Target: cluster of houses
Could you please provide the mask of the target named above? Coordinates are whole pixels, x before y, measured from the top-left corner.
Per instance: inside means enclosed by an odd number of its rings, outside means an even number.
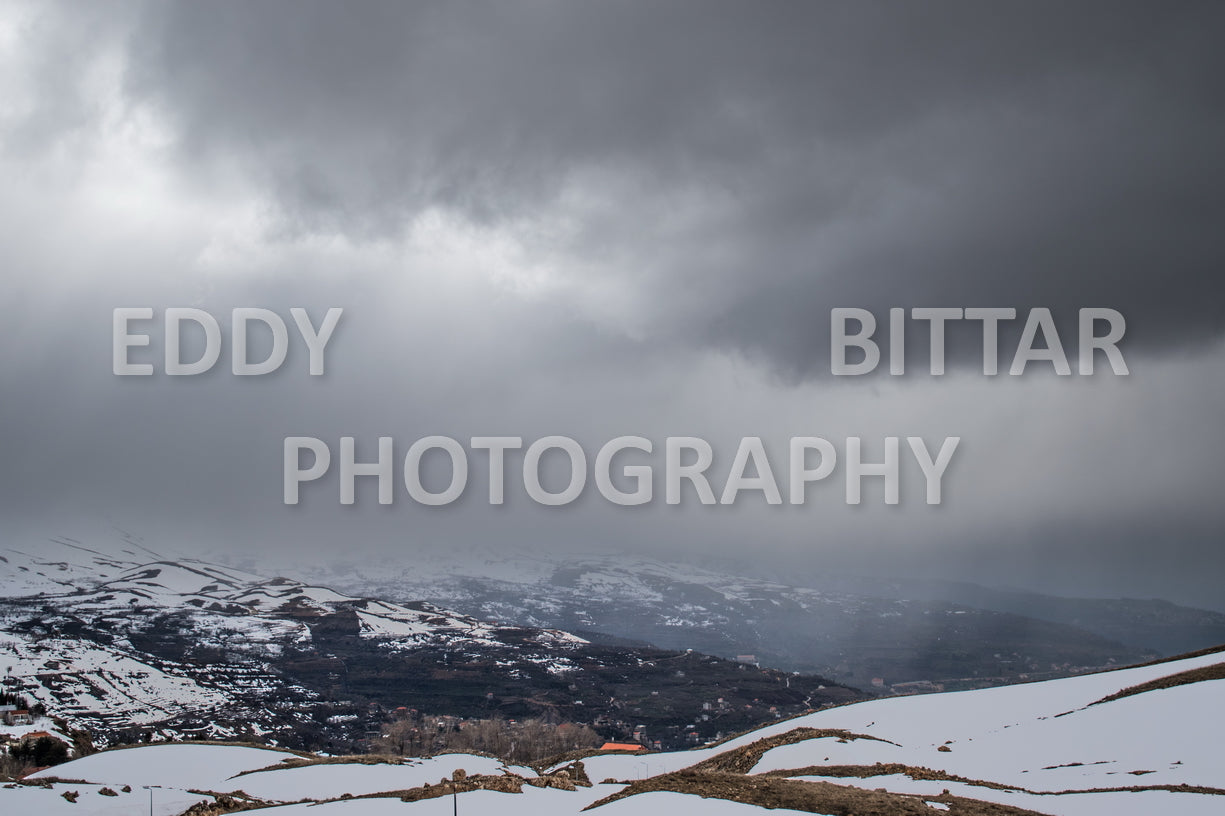
[[[61,738],[56,735],[49,732],[48,731],[36,731],[28,732],[17,737],[6,737],[0,736],[0,739],[5,739],[8,745],[14,745],[29,742],[34,742],[42,738],[49,738],[64,742]]]
[[[34,724],[36,717],[29,709],[13,704],[0,704],[0,726],[11,727],[29,726]],[[16,736],[0,733],[0,748],[8,749],[27,743],[35,742],[42,738],[49,738],[62,741],[60,737],[44,730],[24,732]]]

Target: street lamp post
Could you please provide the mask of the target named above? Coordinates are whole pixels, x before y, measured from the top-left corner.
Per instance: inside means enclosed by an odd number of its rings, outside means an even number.
[[[153,789],[163,787],[159,785],[144,785],[143,788],[149,791],[149,815],[154,816],[153,793]]]

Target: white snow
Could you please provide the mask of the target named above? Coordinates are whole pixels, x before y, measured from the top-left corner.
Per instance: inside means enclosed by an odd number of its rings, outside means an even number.
[[[117,787],[109,786],[116,796],[107,796],[99,793],[104,785],[86,785],[74,783],[57,783],[46,789],[41,787],[19,786],[0,788],[0,810],[7,814],[37,814],[41,816],[131,816],[150,813],[150,791],[137,787],[126,793]],[[176,816],[195,803],[208,800],[208,797],[172,789],[153,789],[152,794],[153,816]],[[65,792],[75,792],[79,794],[75,804],[62,797]]]
[[[470,775],[500,775],[505,766],[497,759],[467,754],[449,754],[399,765],[379,764],[325,764],[272,770],[245,775],[232,780],[233,785],[254,796],[271,801],[294,801],[304,798],[319,800],[337,798],[346,793],[358,795],[415,788],[427,783],[434,784],[451,777],[456,769],[462,768]],[[521,775],[535,775],[521,768],[513,770]]]
[[[240,746],[185,744],[166,744],[104,751],[53,767],[32,775],[32,779],[51,777],[78,779],[114,786],[127,784],[134,788],[144,785],[158,785],[168,788],[192,789],[227,792],[239,789],[242,785],[233,783],[230,778],[241,772],[276,765],[295,756],[286,752]]]
[[[800,727],[840,729],[888,740],[899,745],[871,740],[812,739],[768,750],[753,770],[757,773],[824,765],[865,765],[894,762],[937,769],[955,775],[1041,791],[1180,784],[1225,788],[1225,767],[1220,762],[1219,711],[1225,681],[1207,681],[1135,695],[1092,707],[1086,706],[1121,689],[1197,667],[1221,663],[1223,655],[1215,654],[1152,666],[979,691],[885,699],[836,708],[771,725],[711,749],[640,756],[612,755],[592,757],[584,761],[590,778],[630,780],[685,768],[716,754]],[[1036,796],[947,783],[913,782],[887,784],[883,776],[829,781],[905,792],[937,794],[946,787],[958,795],[1009,803],[1043,812],[1086,816],[1175,812],[1180,814],[1225,813],[1225,797],[1160,791]],[[949,752],[937,750],[948,741]],[[1153,771],[1135,776],[1131,771]]]
[[[842,743],[832,740],[813,740],[772,749],[763,756],[753,772],[826,764],[870,764],[875,761],[896,762],[943,769],[955,774],[1038,790],[1160,784],[1221,785],[1217,723],[1199,712],[1214,710],[1225,690],[1225,681],[1208,681],[1140,694],[1089,708],[1085,706],[1120,689],[1191,668],[1221,662],[1222,655],[1210,655],[1174,663],[1075,678],[967,692],[879,700],[810,715],[770,729],[775,732],[795,727],[840,728],[890,740],[901,747],[863,740]],[[950,752],[937,751],[947,741]],[[1138,777],[1131,771],[1154,771]]]
[[[72,639],[28,639],[0,632],[0,664],[12,668],[11,676],[24,684],[29,694],[64,717],[79,712],[103,711],[116,718],[125,718],[134,723],[146,723],[164,719],[172,712],[223,705],[229,698],[220,690],[203,687],[188,677],[153,667],[114,648]]]
[[[46,732],[66,742],[71,742],[60,730],[49,717],[36,717],[30,724],[18,725],[6,725],[0,722],[0,742],[19,739],[27,734],[38,732]]]
[[[704,799],[696,795],[667,792],[650,792],[623,799],[602,807],[599,812],[611,816],[673,816],[677,814],[700,813],[704,816],[761,816],[765,813],[778,814],[809,813],[788,809],[775,809],[767,811],[760,807],[719,799]]]

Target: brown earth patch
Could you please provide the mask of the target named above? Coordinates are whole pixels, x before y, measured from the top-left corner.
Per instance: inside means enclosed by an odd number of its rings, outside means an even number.
[[[270,806],[269,804],[258,800],[242,800],[226,794],[206,794],[214,797],[213,801],[203,801],[195,803],[182,813],[181,816],[216,816],[248,810],[258,809]]]
[[[256,773],[318,765],[343,764],[354,764],[373,765],[380,764],[399,765],[406,764],[406,758],[392,755],[370,754],[324,757],[296,755],[292,758],[273,765],[244,771],[234,775],[234,778]]]
[[[787,732],[757,740],[747,745],[726,751],[692,766],[692,770],[702,772],[726,772],[744,774],[749,773],[767,751],[773,748],[814,739],[831,738],[846,742],[862,739],[897,745],[888,740],[868,735],[855,733],[839,729],[820,729],[808,727],[799,727]]]
[[[655,791],[675,792],[734,801],[771,809],[782,808],[832,816],[931,816],[938,813],[947,813],[951,816],[1044,816],[1038,812],[1000,804],[953,796],[945,792],[938,796],[922,796],[892,793],[824,782],[809,782],[764,776],[748,776],[732,773],[687,770],[633,782],[624,790],[593,803],[585,811],[638,794]],[[927,806],[926,802],[937,802],[949,806],[947,811]]]
[[[1102,698],[1089,705],[1097,705],[1152,691],[1212,680],[1225,679],[1225,662],[1223,662],[1170,675],[1125,688],[1115,693]]]
[[[989,781],[969,778],[929,768],[898,763],[879,763],[872,765],[848,765],[808,766],[804,768],[770,771],[758,776],[786,778],[801,776],[816,776],[866,779],[878,776],[905,775],[915,780],[953,782],[1003,791],[1032,792],[1022,788]]]
[[[1046,791],[964,777],[920,766],[911,766],[899,763],[880,763],[870,766],[837,765],[825,766],[808,766],[803,768],[772,771],[757,775],[751,778],[771,777],[820,776],[867,779],[877,776],[903,774],[915,780],[942,781],[954,782],[997,790],[1018,792],[1038,796],[1059,796],[1073,794],[1158,791],[1225,796],[1225,789],[1206,786],[1177,784],[1140,785]],[[1043,770],[1059,767],[1076,767],[1084,763],[1073,763],[1063,766],[1051,766]],[[1141,774],[1153,772],[1142,770]]]

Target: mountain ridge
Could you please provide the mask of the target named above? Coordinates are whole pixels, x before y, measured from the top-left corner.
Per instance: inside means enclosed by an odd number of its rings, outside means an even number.
[[[0,665],[6,666],[6,686],[33,698],[105,743],[142,735],[255,740],[300,747],[337,745],[359,748],[395,708],[410,707],[433,714],[547,718],[597,723],[610,737],[649,729],[660,743],[705,738],[826,703],[860,698],[861,693],[816,677],[802,677],[690,653],[591,641],[557,628],[527,627],[482,619],[424,601],[400,603],[340,593],[315,583],[262,575],[197,559],[169,559],[144,546],[112,553],[71,540],[55,540],[35,548],[9,548],[0,553],[5,596],[0,599]]]
[[[412,569],[398,569],[391,561],[373,570],[345,562],[312,564],[301,575],[347,589],[395,598],[413,596],[519,624],[595,632],[667,648],[689,648],[730,658],[751,654],[757,662],[785,670],[813,672],[853,685],[927,684],[931,687],[969,687],[1021,681],[1146,660],[1162,652],[1131,646],[1072,623],[928,598],[889,597],[792,584],[651,559],[602,557],[541,558],[466,554],[464,558],[448,560],[415,555]],[[1224,615],[1220,639],[1225,640]]]

